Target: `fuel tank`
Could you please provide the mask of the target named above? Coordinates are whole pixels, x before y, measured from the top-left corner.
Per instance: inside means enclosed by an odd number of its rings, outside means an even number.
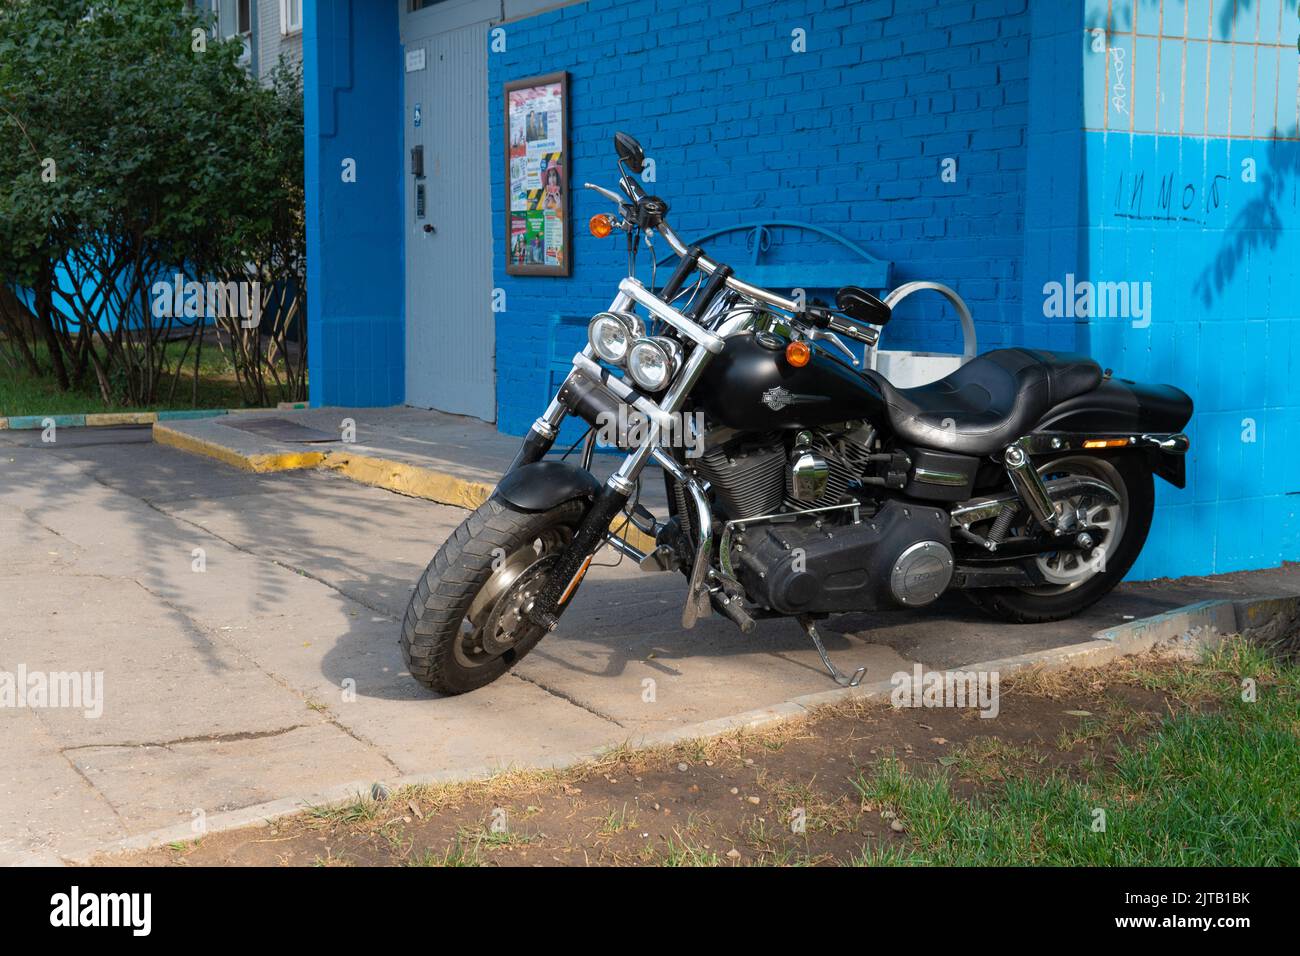
[[[801,368],[790,365],[784,355],[787,339],[769,332],[748,333],[727,338],[723,351],[710,362],[694,392],[695,401],[715,423],[741,430],[765,430],[775,428],[808,428],[864,418],[879,426],[887,421],[883,396],[878,387],[847,364],[813,348],[811,361]]]

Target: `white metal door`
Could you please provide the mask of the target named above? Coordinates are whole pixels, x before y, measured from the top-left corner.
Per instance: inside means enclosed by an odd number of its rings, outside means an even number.
[[[446,20],[431,16],[436,8],[404,17],[406,165],[406,320],[405,391],[406,403],[495,421],[494,319],[492,309],[491,195],[487,120],[487,20],[449,27]],[[423,178],[412,173],[411,149],[423,148]]]

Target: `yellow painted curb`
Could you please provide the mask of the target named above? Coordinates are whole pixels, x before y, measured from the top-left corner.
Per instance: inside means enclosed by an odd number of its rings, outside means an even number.
[[[8,418],[0,418],[0,430],[8,430]]]
[[[141,412],[139,413],[91,413],[84,416],[86,426],[96,426],[100,427],[109,426],[154,424],[157,420],[157,412]]]
[[[363,456],[345,452],[333,452],[326,455],[321,467],[338,472],[355,481],[403,494],[472,510],[476,508],[491,495],[494,486],[459,478],[450,474],[387,459]]]
[[[214,443],[188,435],[162,423],[154,422],[152,433],[154,442],[194,454],[209,457],[248,472],[263,473],[303,469],[316,467],[324,460],[325,454],[321,452],[300,452],[254,455],[244,455]]]

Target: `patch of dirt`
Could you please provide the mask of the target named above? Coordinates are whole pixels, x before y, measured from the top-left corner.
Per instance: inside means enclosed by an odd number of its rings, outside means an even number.
[[[380,800],[366,799],[344,807],[323,808],[267,825],[207,836],[197,842],[97,860],[115,865],[168,866],[243,865],[678,865],[811,864],[852,862],[866,846],[910,848],[909,836],[862,798],[853,781],[890,755],[910,770],[947,769],[959,795],[968,795],[1008,777],[1063,772],[1076,777],[1111,760],[1120,742],[1130,742],[1167,715],[1196,706],[1137,685],[1132,660],[1101,669],[1025,674],[1002,683],[999,715],[988,720],[971,708],[893,708],[888,704],[853,703],[820,711],[803,720],[654,751],[621,751],[595,763],[559,772],[507,774],[484,782],[400,790]],[[1187,665],[1151,659],[1141,664],[1146,670]]]

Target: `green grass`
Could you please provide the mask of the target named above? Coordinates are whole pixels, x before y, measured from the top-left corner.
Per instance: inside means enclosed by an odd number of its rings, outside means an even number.
[[[44,414],[69,414],[199,408],[244,408],[232,367],[220,350],[210,343],[205,343],[201,358],[197,404],[192,404],[194,348],[190,350],[172,402],[145,406],[105,403],[91,373],[81,387],[66,392],[60,391],[43,345],[35,357],[46,373],[35,377],[23,367],[11,368],[0,359],[0,418]],[[185,342],[173,342],[166,345],[166,360],[171,371],[184,354]],[[170,384],[169,379],[161,390],[164,401]]]
[[[677,839],[667,838],[659,863],[666,867],[719,867],[724,862],[723,857],[716,851],[690,842],[674,830]]]
[[[482,865],[479,853],[479,843],[465,844],[458,834],[455,843],[439,856],[429,848],[412,857],[405,865],[412,867],[437,867],[450,868],[477,867]]]
[[[911,774],[895,759],[886,759],[854,782],[864,798],[895,811],[906,827],[912,848],[882,845],[867,848],[855,862],[867,865],[1076,865],[1125,866],[1300,865],[1300,667],[1280,664],[1239,640],[1226,644],[1196,667],[1147,674],[1143,679],[1152,688],[1214,703],[1210,710],[1169,717],[1133,746],[1120,746],[1114,764],[1095,768],[1079,780],[1059,771],[1008,778],[967,800],[953,794],[950,771]],[[1240,681],[1247,676],[1257,681],[1257,701],[1244,703]],[[1105,811],[1105,831],[1094,831],[1097,809]]]
[[[376,801],[366,797],[358,796],[348,803],[332,805],[313,805],[306,808],[303,813],[308,819],[329,825],[367,823],[377,819],[381,805]]]

